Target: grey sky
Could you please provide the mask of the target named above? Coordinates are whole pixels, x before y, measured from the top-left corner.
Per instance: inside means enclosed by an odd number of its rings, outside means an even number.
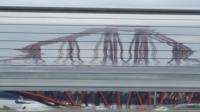
[[[0,0],[1,6],[41,6],[60,7],[105,7],[125,8],[181,8],[186,9],[184,8],[191,9],[199,9],[200,7],[200,0]]]

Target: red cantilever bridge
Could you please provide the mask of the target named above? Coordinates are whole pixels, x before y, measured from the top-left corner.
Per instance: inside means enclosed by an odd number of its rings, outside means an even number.
[[[190,48],[182,43],[172,39],[160,33],[154,31],[150,29],[136,29],[132,31],[130,30],[121,30],[118,28],[93,28],[74,34],[53,39],[41,41],[31,44],[20,49],[15,49],[24,53],[24,56],[16,57],[6,60],[1,60],[4,61],[19,60],[32,59],[34,64],[39,62],[43,63],[46,61],[42,57],[42,47],[46,45],[56,44],[57,43],[61,45],[58,49],[58,55],[55,61],[57,62],[64,58],[65,58],[63,62],[66,62],[68,58],[73,65],[77,59],[78,63],[84,63],[84,60],[81,58],[90,58],[92,62],[99,58],[102,58],[102,63],[105,64],[109,61],[111,61],[111,65],[117,65],[119,60],[125,63],[129,63],[133,60],[133,64],[143,64],[148,65],[150,59],[154,60],[157,63],[159,63],[159,59],[168,59],[168,65],[174,61],[177,65],[181,64],[181,61],[188,61],[195,62],[199,63],[200,61],[194,58],[190,58],[194,51]],[[134,33],[131,41],[121,41],[119,31],[133,32]],[[93,34],[98,34],[96,33],[101,33],[100,38],[96,41],[78,41],[78,38],[89,36]],[[172,57],[162,57],[164,58],[157,57],[157,51],[167,51],[172,53]],[[82,51],[87,50],[91,50],[94,52],[94,56],[87,57],[81,56],[81,47]],[[155,44],[165,44],[171,47],[172,50],[159,50]],[[96,43],[93,48],[84,48],[78,44],[83,42],[92,43]],[[123,46],[124,43],[126,46],[130,46],[126,50]],[[124,55],[124,52],[128,52],[128,54]],[[67,56],[63,56],[65,51],[66,55]],[[43,50],[48,50],[47,48]],[[101,52],[101,57],[99,56]],[[55,50],[57,49],[52,49]]]

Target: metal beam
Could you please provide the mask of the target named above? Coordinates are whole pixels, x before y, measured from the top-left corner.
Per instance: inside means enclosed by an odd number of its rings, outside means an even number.
[[[34,7],[16,6],[0,6],[0,11],[17,12],[46,12],[53,13],[57,12],[62,13],[107,13],[124,14],[166,14],[183,15],[198,15],[200,14],[200,10],[198,9],[147,9],[129,8],[92,8],[74,7]]]
[[[22,90],[45,91],[43,90],[52,91],[58,90],[83,91],[142,91],[186,91],[184,92],[191,91],[200,91],[199,78],[200,80],[200,70],[198,66],[184,67],[185,66],[179,67],[119,67],[96,67],[92,66],[84,67],[73,66],[69,67],[63,66],[64,67],[36,66],[5,66],[0,66],[0,90]]]
[[[166,80],[168,81],[162,80],[112,80],[52,80],[38,80],[28,79],[24,80],[18,79],[20,80],[12,79],[0,79],[0,90],[7,91],[122,91],[126,92],[131,91],[162,91],[162,92],[166,91],[177,92],[200,92],[200,88],[199,81],[172,81]]]

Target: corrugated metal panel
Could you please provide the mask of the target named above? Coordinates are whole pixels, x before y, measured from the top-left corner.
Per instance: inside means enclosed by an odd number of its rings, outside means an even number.
[[[97,90],[119,90],[126,91],[130,90],[153,91],[167,90],[188,91],[198,91],[199,68],[200,38],[199,40],[200,20],[200,15],[193,15],[147,14],[118,14],[74,13],[54,13],[22,12],[0,12],[0,51],[1,64],[0,69],[0,89],[5,90],[55,90],[62,90],[66,89],[73,90]]]

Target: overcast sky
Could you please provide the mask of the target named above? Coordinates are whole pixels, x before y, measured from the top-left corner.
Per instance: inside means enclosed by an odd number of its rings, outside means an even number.
[[[125,8],[164,8],[181,8],[186,9],[184,8],[193,9],[200,9],[200,0],[0,0],[0,5],[3,6],[42,6],[61,7],[106,7]]]

